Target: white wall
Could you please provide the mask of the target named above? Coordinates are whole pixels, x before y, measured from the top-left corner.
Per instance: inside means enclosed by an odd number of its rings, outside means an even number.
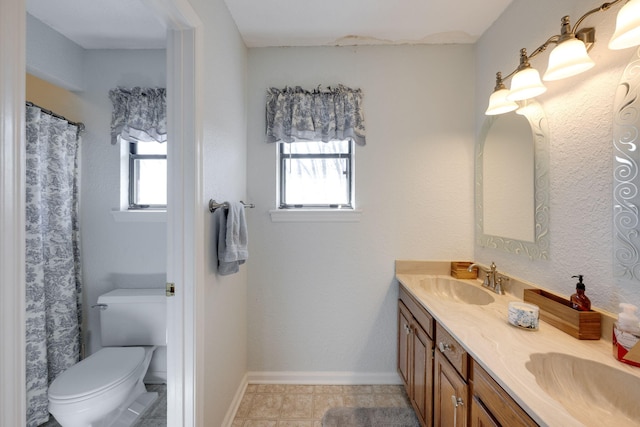
[[[291,48],[249,49],[248,199],[258,205],[249,215],[250,246],[249,277],[249,371],[342,372],[359,374],[376,373],[396,378],[396,342],[397,284],[394,280],[394,259],[467,259],[472,256],[473,168],[473,54],[471,45],[430,46]],[[275,208],[276,184],[276,145],[264,143],[265,94],[268,87],[300,86],[310,89],[320,86],[334,86],[340,83],[363,90],[368,145],[355,148],[356,206],[364,211],[359,223],[272,223],[268,211]]]
[[[612,123],[614,95],[623,70],[635,50],[611,51],[607,46],[615,25],[618,6],[611,10],[593,15],[585,20],[582,27],[596,26],[596,43],[590,53],[597,66],[579,76],[545,84],[549,90],[538,98],[546,113],[550,131],[550,256],[548,261],[530,260],[525,256],[506,254],[497,250],[475,247],[475,258],[486,265],[494,260],[500,270],[540,285],[568,296],[575,291],[575,281],[571,275],[584,274],[587,292],[595,306],[617,313],[618,302],[629,302],[640,306],[640,283],[630,284],[618,283],[613,274],[612,198],[613,194]],[[484,35],[476,45],[476,129],[478,133],[484,119],[483,114],[495,81],[495,72],[502,71],[504,75],[517,67],[519,48],[526,47],[530,52],[552,35],[559,33],[561,16],[571,15],[573,24],[585,12],[600,5],[600,1],[569,0],[561,2],[550,0],[535,1],[516,0]],[[530,61],[542,73],[546,70],[548,51]]]
[[[88,349],[91,354],[100,348],[99,310],[90,308],[101,294],[118,287],[146,287],[163,288],[166,281],[166,222],[116,222],[111,214],[112,210],[120,207],[120,145],[111,145],[110,132],[112,104],[108,96],[108,91],[119,86],[166,87],[166,54],[164,50],[86,50],[83,67],[86,89],[80,93],[86,130],[82,137],[81,192],[81,226],[85,308],[87,323]]]
[[[203,53],[202,64],[204,88],[202,109],[204,146],[204,190],[200,208],[206,211],[209,198],[221,201],[236,201],[246,198],[246,86],[247,52],[223,0],[190,0],[203,23]],[[204,338],[204,372],[199,373],[204,384],[203,417],[207,425],[215,426],[222,425],[237,394],[241,390],[247,370],[247,323],[246,266],[242,266],[239,273],[229,276],[217,276],[212,231],[212,216],[208,212],[205,216],[205,259],[209,261],[205,274],[204,305],[205,309]]]
[[[27,13],[26,20],[27,24],[26,45],[27,72],[58,86],[73,91],[80,91],[84,89],[85,85],[83,71],[84,49]]]

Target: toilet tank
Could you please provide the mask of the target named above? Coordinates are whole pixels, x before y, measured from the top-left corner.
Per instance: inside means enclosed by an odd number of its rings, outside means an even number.
[[[165,346],[167,341],[166,318],[166,294],[164,289],[116,289],[100,296],[97,301],[101,308],[100,312],[101,346],[133,346],[154,345]]]

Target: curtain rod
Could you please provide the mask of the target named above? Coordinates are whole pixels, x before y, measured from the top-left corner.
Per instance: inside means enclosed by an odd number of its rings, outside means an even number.
[[[38,108],[44,113],[52,116],[59,119],[66,121],[70,124],[76,126],[78,129],[78,134],[84,132],[85,128],[85,127],[84,123],[80,122],[74,122],[69,120],[63,116],[57,114],[34,103],[29,101],[26,101],[26,106],[29,106]]]

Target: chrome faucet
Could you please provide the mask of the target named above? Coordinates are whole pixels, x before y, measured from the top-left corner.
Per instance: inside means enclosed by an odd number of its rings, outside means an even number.
[[[490,266],[490,271],[487,273],[488,277],[489,287],[495,291],[496,283],[497,266],[493,260]]]
[[[472,263],[467,269],[467,271],[471,272],[475,267],[478,271],[478,274],[480,274],[481,270],[479,265],[476,263]],[[483,285],[484,287],[488,287],[489,285],[489,272],[486,272],[485,279],[484,277]]]
[[[485,277],[483,281],[483,286],[489,288],[494,292],[498,294],[504,294],[503,284],[510,279],[505,276],[500,275],[497,271],[497,267],[495,263],[496,262],[492,262],[488,270],[485,271]],[[480,273],[480,267],[475,262],[469,266],[467,270],[470,272],[476,267]]]
[[[490,267],[490,271],[487,274],[489,280],[490,288],[496,293],[501,295],[505,293],[503,287],[504,282],[509,282],[509,277],[501,275],[497,271],[497,267],[493,261]]]

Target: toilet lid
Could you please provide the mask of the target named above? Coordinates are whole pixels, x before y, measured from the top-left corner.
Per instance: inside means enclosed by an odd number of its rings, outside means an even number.
[[[133,374],[138,366],[143,362],[145,354],[144,347],[108,347],[102,349],[71,367],[58,376],[51,384],[48,392],[50,399],[75,399],[90,394],[94,394],[117,385]]]

